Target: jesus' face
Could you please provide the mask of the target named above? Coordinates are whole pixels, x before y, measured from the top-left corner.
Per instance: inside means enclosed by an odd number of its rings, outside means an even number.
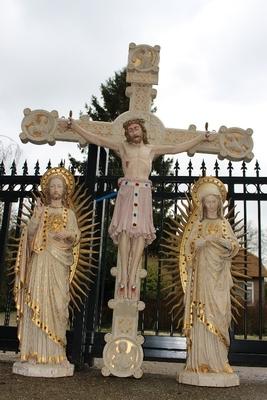
[[[140,125],[136,123],[132,123],[134,124],[129,125],[127,131],[127,138],[128,142],[136,144],[140,144],[143,140],[143,133],[142,129]]]
[[[65,188],[63,180],[58,177],[55,177],[51,179],[49,183],[49,193],[51,200],[59,200],[63,198],[63,195],[65,191]]]

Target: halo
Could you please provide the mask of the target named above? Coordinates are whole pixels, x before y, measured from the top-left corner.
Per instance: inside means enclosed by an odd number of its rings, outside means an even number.
[[[63,176],[64,179],[66,184],[68,197],[69,196],[73,194],[75,186],[75,182],[74,177],[66,168],[62,167],[55,167],[50,169],[42,176],[41,181],[41,189],[44,193],[47,189],[48,182],[51,177],[62,176]]]
[[[209,194],[220,195],[224,204],[225,201],[227,196],[227,192],[224,184],[219,179],[214,177],[209,176],[207,177],[203,177],[198,179],[198,180],[194,185],[191,191],[192,198],[195,205],[200,206],[200,205],[202,198]]]

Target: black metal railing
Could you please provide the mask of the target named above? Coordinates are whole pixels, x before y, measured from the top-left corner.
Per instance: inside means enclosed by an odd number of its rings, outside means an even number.
[[[208,165],[203,161],[198,171],[193,168],[193,164],[190,159],[187,165],[187,174],[180,175],[180,167],[177,160],[169,176],[152,176],[154,218],[157,235],[155,242],[146,249],[143,262],[148,274],[142,285],[141,299],[147,304],[145,310],[140,313],[139,330],[145,337],[144,351],[146,359],[173,360],[183,361],[185,356],[185,343],[166,307],[162,289],[164,281],[161,271],[160,246],[164,229],[164,222],[168,215],[176,213],[179,202],[184,199],[194,181],[200,176],[211,175],[218,177],[227,185],[229,199],[231,207],[235,206],[243,219],[246,231],[253,227],[255,245],[250,250],[250,242],[245,243],[249,251],[255,255],[254,261],[252,286],[254,302],[247,298],[237,326],[232,332],[232,342],[230,356],[232,362],[242,364],[267,365],[267,334],[267,293],[265,261],[267,265],[267,249],[264,245],[267,204],[267,177],[261,177],[259,164],[233,163],[221,163],[217,159],[213,165]],[[83,178],[95,204],[97,211],[101,241],[99,248],[99,266],[94,286],[81,313],[76,315],[69,336],[69,353],[76,364],[81,365],[85,361],[90,362],[92,358],[101,356],[104,344],[103,336],[111,327],[112,314],[107,305],[108,300],[113,297],[114,279],[110,275],[109,269],[116,265],[116,251],[108,235],[108,227],[112,215],[117,186],[117,177],[104,175],[97,176],[98,163],[106,164],[105,153],[100,154],[100,150],[95,146],[89,147],[87,174]],[[20,221],[23,201],[38,187],[40,180],[40,166],[36,162],[34,175],[29,175],[26,161],[19,176],[14,162],[11,168],[11,174],[7,175],[3,163],[0,164],[0,269],[1,295],[0,350],[19,350],[15,332],[16,327],[12,325],[14,310],[11,287],[7,272],[8,265],[7,246],[11,230],[13,235],[19,236],[19,231],[15,224]],[[51,162],[46,166],[51,169]]]

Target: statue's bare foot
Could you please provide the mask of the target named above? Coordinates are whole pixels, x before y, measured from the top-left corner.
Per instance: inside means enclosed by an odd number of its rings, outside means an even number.
[[[118,285],[118,289],[117,294],[118,294],[118,298],[127,298],[127,287],[124,283],[120,282]]]
[[[226,363],[223,369],[224,372],[227,373],[231,374],[235,372],[233,370],[232,367],[228,364],[230,363]]]
[[[131,284],[130,282],[129,287],[129,298],[133,300],[136,300],[138,296],[137,295],[137,287],[135,283],[133,283]]]

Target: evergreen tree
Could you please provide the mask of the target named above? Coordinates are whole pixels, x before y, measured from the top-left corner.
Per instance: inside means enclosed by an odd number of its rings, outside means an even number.
[[[125,94],[125,90],[128,85],[126,82],[126,68],[119,72],[115,72],[114,77],[108,79],[105,84],[101,84],[101,90],[102,106],[96,96],[92,96],[90,105],[86,104],[85,107],[89,116],[95,121],[100,121],[111,122],[117,118],[121,114],[125,112],[129,109],[129,98]]]

